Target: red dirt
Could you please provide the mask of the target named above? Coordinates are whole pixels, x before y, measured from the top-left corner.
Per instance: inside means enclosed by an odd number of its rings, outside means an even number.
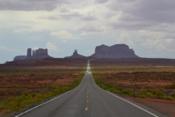
[[[7,116],[5,115],[9,112],[7,110],[1,109],[0,110],[0,117],[2,117]]]
[[[173,72],[136,72],[130,73],[126,72],[122,72],[120,73],[108,73],[100,74],[101,76],[100,78],[104,80],[104,81],[114,85],[117,84],[119,86],[125,87],[128,88],[133,88],[131,87],[136,86],[140,88],[152,88],[157,89],[155,88],[169,89],[174,90],[175,77],[175,73]]]
[[[5,101],[9,98],[14,98],[17,96],[24,95],[22,94],[37,93],[43,93],[43,94],[51,91],[55,88],[70,86],[74,81],[79,79],[81,71],[85,71],[82,69],[84,68],[80,66],[76,67],[77,66],[63,67],[56,66],[54,67],[27,67],[23,68],[23,67],[0,68],[0,103],[4,101]],[[2,105],[0,104],[0,117],[3,117],[7,115],[8,113],[11,114],[11,112],[7,110],[7,108],[3,106],[3,102]]]
[[[138,103],[142,104],[155,110],[169,117],[175,117],[175,100],[171,101],[173,100],[166,100],[156,99],[152,99],[136,98],[128,97],[126,98],[132,101],[134,101]]]
[[[105,71],[104,73],[96,73],[97,77],[98,78],[102,80],[104,82],[113,86],[119,86],[123,88],[124,89],[133,89],[135,86],[135,91],[139,91],[138,92],[143,89],[148,90],[154,91],[159,93],[159,90],[162,94],[163,93],[166,95],[170,95],[175,94],[175,72],[166,72],[162,71],[152,72],[116,72],[118,71],[109,72]],[[146,106],[151,108],[169,117],[175,117],[175,100],[155,99],[150,99],[152,98],[148,96],[148,98],[141,98],[125,97],[128,99],[137,103],[139,103]]]

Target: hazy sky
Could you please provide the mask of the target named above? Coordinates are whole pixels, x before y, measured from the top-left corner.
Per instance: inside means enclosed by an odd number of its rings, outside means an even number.
[[[136,51],[139,56],[150,57],[175,58],[175,0],[0,0],[0,61],[1,63],[7,60],[12,60],[15,55],[25,54],[28,47],[37,48],[48,48],[51,55],[55,57],[63,57],[72,54],[74,49],[78,49],[81,54],[88,55],[92,54],[96,45],[103,44],[111,45],[114,44],[123,43],[127,44]]]

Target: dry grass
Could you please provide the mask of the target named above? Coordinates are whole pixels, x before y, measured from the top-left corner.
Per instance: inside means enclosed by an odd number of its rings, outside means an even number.
[[[0,81],[1,79],[0,86],[0,116],[5,116],[4,114],[15,112],[39,103],[45,100],[55,96],[73,88],[78,85],[84,73],[84,68],[81,66],[77,67],[68,66],[64,67],[22,67],[2,68],[0,70]]]
[[[175,98],[175,67],[171,67],[165,66],[167,67],[159,66],[110,66],[105,66],[107,67],[101,66],[94,67],[96,66],[93,67],[93,72],[96,80],[98,84],[102,87],[106,89],[122,95],[134,96],[138,97],[147,98],[153,98],[170,99],[174,100]]]

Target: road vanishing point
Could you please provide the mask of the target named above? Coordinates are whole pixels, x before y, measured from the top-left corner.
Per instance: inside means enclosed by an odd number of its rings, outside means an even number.
[[[125,99],[117,95],[104,90],[97,86],[93,78],[89,62],[88,61],[86,72],[79,86],[78,86],[74,89],[56,97],[50,100],[32,108],[21,113],[15,116],[16,117],[165,117],[165,116],[147,107],[136,104]]]

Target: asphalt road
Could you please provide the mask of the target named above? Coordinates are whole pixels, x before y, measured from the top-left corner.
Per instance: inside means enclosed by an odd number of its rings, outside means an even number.
[[[15,116],[18,117],[164,117],[164,116],[146,107],[140,106],[137,105],[114,94],[108,92],[98,87],[95,83],[92,74],[91,76],[91,72],[89,64],[88,64],[86,73],[79,86],[72,90],[55,98],[35,107],[25,111],[25,112],[21,113]]]

